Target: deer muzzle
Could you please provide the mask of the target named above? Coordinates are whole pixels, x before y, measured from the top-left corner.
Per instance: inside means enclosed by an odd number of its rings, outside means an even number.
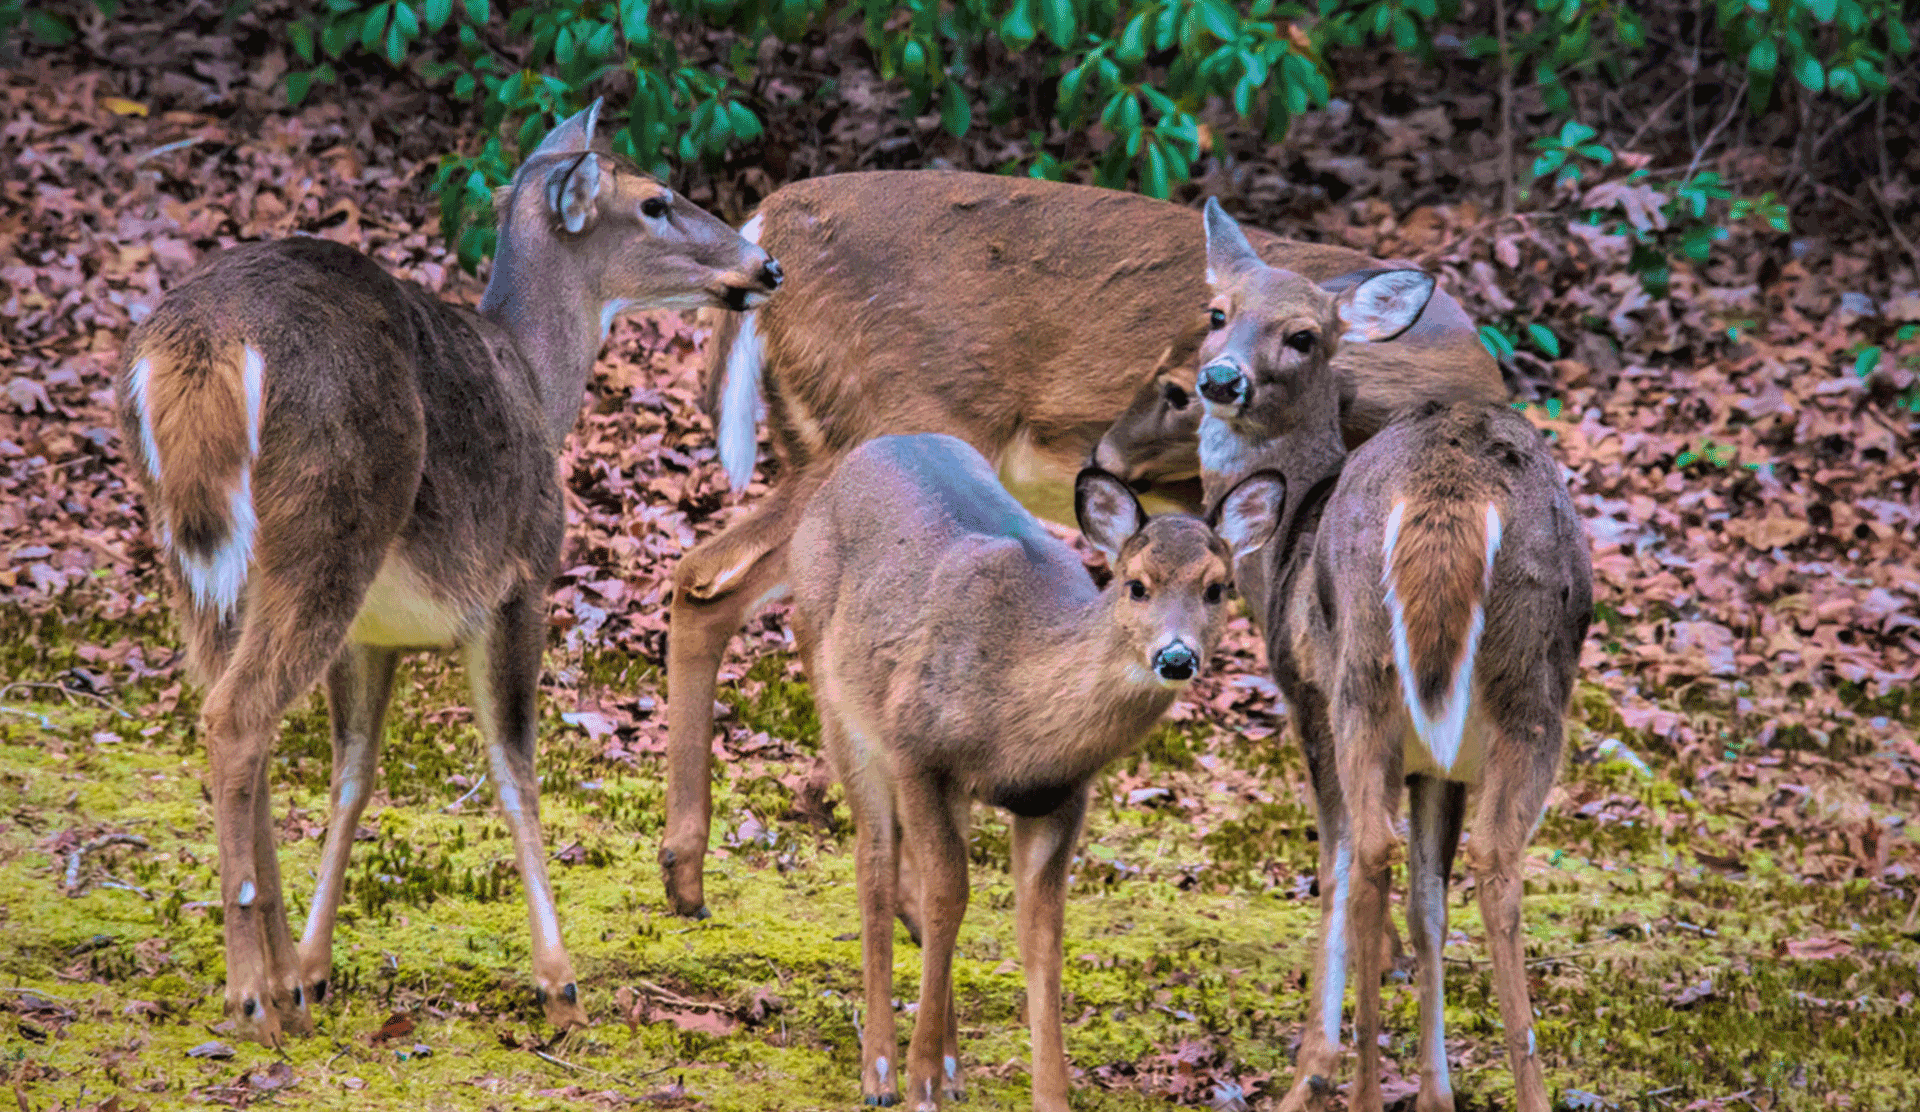
[[[1242,369],[1232,361],[1221,360],[1209,364],[1201,369],[1198,375],[1198,390],[1208,402],[1221,406],[1237,406],[1245,401],[1248,391],[1248,381]]]
[[[1183,683],[1193,678],[1199,668],[1199,660],[1195,651],[1183,642],[1177,640],[1157,651],[1153,659],[1153,669],[1156,676],[1165,683]]]

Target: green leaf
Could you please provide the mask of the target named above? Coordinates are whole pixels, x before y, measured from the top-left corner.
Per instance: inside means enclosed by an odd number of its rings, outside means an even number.
[[[754,112],[744,104],[738,101],[728,103],[726,111],[732,134],[742,142],[750,142],[763,134],[763,125]]]
[[[1558,359],[1560,354],[1560,346],[1557,336],[1547,327],[1538,323],[1530,323],[1526,325],[1529,336],[1536,347],[1550,359]]]
[[[1129,22],[1123,32],[1116,53],[1119,59],[1129,65],[1137,65],[1144,59],[1146,52],[1146,40],[1148,11],[1144,10],[1135,15]]]
[[[1499,327],[1492,325],[1482,325],[1478,330],[1478,335],[1484,347],[1497,361],[1510,361],[1514,354],[1514,347],[1510,338]]]
[[[1083,65],[1070,70],[1062,76],[1057,88],[1056,103],[1056,111],[1063,122],[1069,121],[1077,114],[1080,92],[1087,66]]]
[[[942,88],[941,115],[942,126],[953,136],[960,137],[966,135],[971,123],[972,111],[969,99],[956,81],[949,79]]]
[[[1042,28],[1049,39],[1062,50],[1068,49],[1074,40],[1077,27],[1071,0],[1035,0],[1039,5]]]
[[[1031,17],[1031,5],[1034,0],[1015,0],[1000,24],[999,33],[1004,44],[1012,51],[1024,51],[1034,41],[1037,33]]]
[[[649,37],[647,0],[620,0],[619,9],[622,33],[629,42],[636,44],[644,43]]]
[[[1848,101],[1857,100],[1861,92],[1859,82],[1854,72],[1849,69],[1835,68],[1827,74],[1828,87],[1837,95]]]
[[[1794,72],[1796,77],[1804,87],[1813,92],[1821,92],[1825,87],[1825,72],[1819,61],[1810,55],[1801,56],[1795,63]]]
[[[1163,153],[1157,143],[1148,143],[1146,150],[1146,155],[1142,175],[1142,192],[1152,197],[1164,199],[1169,195],[1170,187],[1167,162]]]
[[[452,0],[425,0],[423,11],[426,26],[430,32],[438,32],[452,16]]]
[[[367,13],[361,29],[360,43],[363,49],[370,53],[377,53],[381,48],[391,16],[391,0],[378,5]]]
[[[1752,74],[1763,77],[1772,75],[1778,67],[1778,47],[1771,39],[1763,39],[1753,45],[1748,55],[1747,68]]]
[[[488,0],[464,0],[464,6],[469,22],[477,26],[484,26],[490,19],[489,5]]]
[[[1837,0],[1802,0],[1805,7],[1820,22],[1824,24],[1831,23],[1835,17],[1837,9]]]
[[[25,19],[29,31],[38,43],[49,46],[64,46],[77,39],[77,32],[67,17],[35,7],[27,12]]]
[[[407,40],[403,33],[400,22],[396,19],[390,23],[386,40],[384,53],[390,64],[398,68],[405,61]]]
[[[314,40],[311,26],[303,22],[295,22],[288,27],[288,36],[299,58],[310,66],[314,60]]]
[[[1223,0],[1200,0],[1196,6],[1201,20],[1207,31],[1217,38],[1225,42],[1233,42],[1238,38],[1239,28],[1239,19],[1232,7]]]
[[[1854,364],[1854,371],[1859,378],[1866,378],[1875,370],[1883,353],[1883,349],[1878,346],[1869,346],[1861,350],[1856,357]]]
[[[1559,136],[1561,145],[1565,147],[1575,147],[1595,137],[1596,131],[1589,126],[1575,121],[1569,120],[1564,124]]]
[[[419,20],[411,5],[404,3],[395,3],[393,10],[393,26],[399,28],[404,36],[410,40],[418,36],[420,28]]]
[[[295,70],[288,73],[286,79],[287,98],[289,105],[297,107],[304,101],[311,87],[313,75],[312,70]]]
[[[1566,159],[1566,152],[1561,150],[1549,150],[1537,156],[1532,166],[1532,176],[1536,178],[1543,177],[1551,174],[1562,166]]]

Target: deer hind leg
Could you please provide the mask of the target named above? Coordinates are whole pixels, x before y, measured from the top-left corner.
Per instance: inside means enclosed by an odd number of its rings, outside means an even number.
[[[1415,1112],[1452,1112],[1454,1104],[1445,1046],[1442,952],[1447,932],[1446,894],[1465,807],[1465,785],[1424,775],[1409,776],[1410,835],[1407,906],[1408,932],[1418,964],[1417,977],[1420,1023],[1420,1086]]]
[[[964,798],[951,798],[937,778],[908,769],[896,771],[895,799],[899,814],[901,838],[914,840],[923,878],[921,905],[923,920],[922,967],[918,1013],[907,1055],[907,1099],[914,1112],[936,1112],[941,1094],[948,1086],[946,1064],[952,1013],[952,960],[969,896],[967,849],[968,803]],[[895,905],[885,905],[880,923],[889,931]],[[958,1064],[955,1060],[954,1083],[958,1083]]]
[[[333,935],[339,903],[344,892],[351,849],[357,828],[373,789],[384,723],[400,651],[382,647],[348,644],[332,664],[327,678],[332,746],[330,813],[316,889],[298,951],[300,982],[310,1003],[322,1002],[329,992]]]
[[[667,652],[669,737],[667,751],[667,822],[659,858],[667,900],[676,915],[706,918],[703,869],[711,825],[713,712],[718,672],[729,641],[751,614],[786,591],[786,550],[801,510],[814,486],[790,482],[775,488],[755,512],[689,551],[675,569]]]
[[[1052,814],[1033,818],[1014,816],[1012,836],[1012,862],[1016,892],[1017,932],[1025,973],[1032,1056],[1033,1107],[1039,1112],[1064,1112],[1068,1107],[1069,1079],[1065,1055],[1061,1009],[1064,905],[1070,864],[1088,803],[1085,786]]]
[[[1383,1106],[1380,1078],[1380,1005],[1384,931],[1392,870],[1406,850],[1395,828],[1401,785],[1402,747],[1400,727],[1405,718],[1364,700],[1351,702],[1336,695],[1340,779],[1351,825],[1353,871],[1349,917],[1355,988],[1354,1037],[1357,1054],[1356,1072],[1347,1107],[1355,1112],[1378,1112]]]
[[[1280,1106],[1281,1112],[1302,1112],[1326,1108],[1336,1079],[1340,1053],[1340,1029],[1347,976],[1352,847],[1347,815],[1322,708],[1315,705],[1319,700],[1301,698],[1294,713],[1307,761],[1316,804],[1319,859],[1317,876],[1321,908],[1313,978],[1311,982],[1301,1044],[1295,1063],[1295,1080]]]
[[[1542,724],[1495,730],[1468,843],[1469,863],[1473,869],[1515,1087],[1517,1112],[1547,1112],[1547,1096],[1533,1031],[1533,1017],[1526,975],[1521,906],[1525,852],[1553,782],[1562,742],[1560,712],[1553,708],[1539,717]]]
[[[311,1021],[288,926],[271,812],[268,765],[277,727],[288,706],[320,676],[341,643],[358,596],[325,598],[298,591],[274,591],[255,581],[237,644],[202,708],[201,727],[209,753],[209,783],[218,835],[227,963],[226,1006],[247,1036],[277,1046],[284,1033],[310,1033]]]
[[[537,997],[549,1022],[562,1030],[588,1025],[588,1016],[580,1004],[576,978],[562,938],[550,882],[539,815],[538,780],[535,765],[538,737],[537,687],[544,639],[543,589],[523,583],[497,609],[488,627],[475,634],[466,645],[466,662],[475,720],[486,748],[497,799],[512,834],[516,861],[527,899]]]
[[[895,890],[898,904],[897,916],[916,946],[923,944],[921,904],[922,883],[919,864],[914,855],[912,843],[903,841],[900,845]]]

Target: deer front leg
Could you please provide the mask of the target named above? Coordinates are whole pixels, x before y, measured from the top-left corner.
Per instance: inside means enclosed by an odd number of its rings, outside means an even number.
[[[1011,847],[1016,895],[1017,933],[1026,977],[1027,1005],[1032,1045],[1032,1093],[1035,1112],[1063,1112],[1068,1108],[1069,1084],[1061,1013],[1064,904],[1071,860],[1087,806],[1087,790],[1084,786],[1052,814],[1033,818],[1014,816]]]
[[[786,592],[786,550],[799,510],[813,487],[798,489],[792,483],[776,488],[751,515],[687,552],[675,570],[667,651],[668,717],[666,828],[659,858],[667,901],[676,915],[706,919],[703,868],[711,828],[713,711],[719,669],[729,641],[753,612]]]
[[[894,882],[898,855],[898,828],[891,794],[879,777],[865,775],[856,762],[846,762],[848,775],[842,778],[855,825],[856,882],[861,918],[862,962],[865,1014],[861,1030],[862,1052],[861,1087],[865,1105],[894,1106],[899,1100],[897,1029],[892,1007]],[[821,708],[823,743],[832,753],[842,752],[842,728],[829,709]]]
[[[1319,853],[1318,884],[1321,908],[1314,971],[1307,999],[1307,1014],[1295,1067],[1295,1080],[1280,1106],[1281,1112],[1302,1112],[1325,1109],[1336,1081],[1341,1046],[1340,1031],[1347,976],[1352,850],[1346,809],[1324,728],[1324,714],[1315,710],[1318,701],[1288,693],[1296,701],[1299,728],[1315,797]]]
[[[1548,1099],[1536,1045],[1525,963],[1525,943],[1521,911],[1525,850],[1553,782],[1561,744],[1560,719],[1556,710],[1544,716],[1549,725],[1521,731],[1495,731],[1468,848],[1492,964],[1494,981],[1515,1088],[1517,1112],[1547,1112]]]
[[[537,996],[550,1023],[562,1029],[587,1026],[588,1016],[579,1002],[577,983],[561,934],[547,867],[538,807],[538,779],[535,769],[537,741],[537,686],[543,642],[543,591],[523,584],[498,610],[488,628],[475,635],[466,647],[466,664],[475,720],[487,750],[496,796],[513,837],[516,861],[527,899]]]
[[[355,833],[373,789],[386,712],[399,656],[397,650],[349,643],[335,660],[327,676],[332,746],[330,814],[317,882],[298,953],[300,980],[309,1003],[323,1002],[329,990],[333,934]]]
[[[914,1112],[936,1112],[948,1083],[947,1054],[952,1012],[952,960],[969,896],[966,832],[969,805],[964,797],[951,797],[934,776],[899,768],[895,792],[902,840],[912,839],[921,869],[922,971],[917,1015],[907,1057],[907,1098]],[[959,1081],[957,1060],[951,1073],[954,1085]]]

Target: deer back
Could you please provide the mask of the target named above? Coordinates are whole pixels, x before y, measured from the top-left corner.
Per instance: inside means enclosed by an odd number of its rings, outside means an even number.
[[[1160,377],[1192,385],[1189,363],[1206,329],[1203,238],[1190,209],[1137,196],[1084,186],[947,171],[839,174],[788,185],[765,199],[749,227],[759,241],[780,256],[793,278],[778,300],[756,313],[752,325],[765,368],[762,383],[775,450],[790,467],[837,457],[861,441],[884,433],[938,431],[960,437],[990,457],[1023,500],[1058,518],[1064,500],[1030,501],[1024,484],[1065,488],[1104,430]],[[1439,396],[1503,396],[1502,381],[1458,304],[1442,296],[1394,352],[1350,351],[1342,363],[1369,401],[1354,411],[1368,433],[1405,400]],[[1257,232],[1261,251],[1314,278],[1330,278],[1379,265],[1356,251],[1286,241]],[[1192,475],[1194,413],[1166,423],[1166,444],[1139,443],[1126,459],[1164,455],[1174,473]],[[706,369],[709,413],[721,412],[732,338],[742,326],[736,321],[717,331]],[[1459,356],[1438,364],[1416,351],[1431,344]]]

